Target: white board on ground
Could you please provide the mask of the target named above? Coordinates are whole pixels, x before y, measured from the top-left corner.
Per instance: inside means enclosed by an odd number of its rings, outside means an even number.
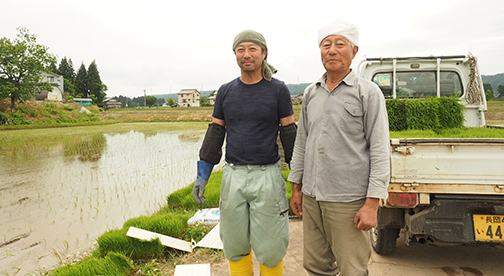
[[[149,231],[134,227],[130,227],[127,232],[126,236],[143,240],[153,240],[151,239],[159,238],[162,245],[184,251],[188,252],[192,252],[192,247],[191,243],[183,240],[164,235]]]
[[[204,247],[218,249],[223,249],[223,245],[219,234],[220,230],[220,223],[216,223],[218,224],[201,240],[197,243],[195,247]]]
[[[183,265],[178,265],[175,267],[175,271],[174,276],[210,276],[211,274],[210,264],[187,264]]]

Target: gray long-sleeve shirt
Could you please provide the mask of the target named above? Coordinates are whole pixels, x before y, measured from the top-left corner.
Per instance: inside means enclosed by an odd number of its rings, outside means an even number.
[[[350,202],[368,197],[377,198],[386,198],[390,172],[390,153],[388,120],[384,97],[377,85],[369,81],[357,77],[352,70],[337,87],[330,91],[325,83],[326,73],[316,82],[307,87],[304,93],[302,110],[299,121],[290,174],[288,180],[294,183],[303,183],[302,192],[321,201],[338,202]]]

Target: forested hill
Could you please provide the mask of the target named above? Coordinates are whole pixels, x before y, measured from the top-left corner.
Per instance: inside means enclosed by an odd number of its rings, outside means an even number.
[[[296,95],[303,94],[304,91],[306,87],[310,85],[312,83],[303,83],[299,84],[286,84],[289,90],[291,95]]]
[[[504,73],[493,75],[482,75],[483,83],[489,83],[496,92],[499,85],[504,85]],[[291,95],[296,95],[303,94],[304,90],[307,86],[312,83],[302,83],[300,84],[286,84],[289,90]],[[171,93],[173,94],[152,95],[158,98],[163,98],[167,101],[170,98],[177,100],[177,93]],[[207,97],[215,90],[209,90],[207,91],[200,91],[201,95]]]
[[[499,73],[501,74],[491,75],[482,75],[483,84],[484,83],[489,83],[492,87],[494,91],[497,91],[499,85],[504,85],[504,73]]]

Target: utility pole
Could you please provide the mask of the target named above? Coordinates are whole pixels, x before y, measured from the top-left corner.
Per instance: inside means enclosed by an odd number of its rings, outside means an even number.
[[[144,89],[144,107],[146,107],[146,89]]]

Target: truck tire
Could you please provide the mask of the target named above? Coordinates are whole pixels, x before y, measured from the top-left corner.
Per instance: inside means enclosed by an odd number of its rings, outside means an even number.
[[[390,254],[394,252],[396,247],[396,241],[399,235],[400,229],[392,228],[387,228],[379,229],[377,225],[376,227],[372,228],[370,232],[370,240],[373,248],[376,253],[382,255],[386,255]]]

